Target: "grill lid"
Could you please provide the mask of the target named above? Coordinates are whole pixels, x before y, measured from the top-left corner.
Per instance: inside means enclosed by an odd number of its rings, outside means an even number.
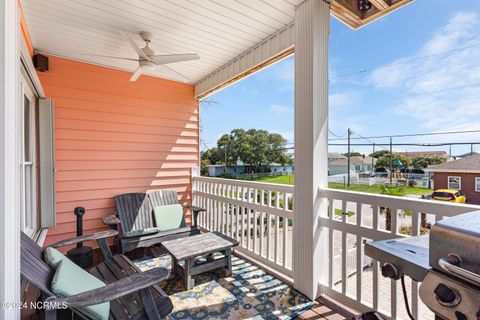
[[[430,242],[429,246],[430,250],[429,262],[431,267],[443,272],[448,272],[445,267],[445,262],[456,266],[473,273],[480,274],[480,211],[474,211],[474,212],[463,214],[440,221],[433,225],[430,235]]]

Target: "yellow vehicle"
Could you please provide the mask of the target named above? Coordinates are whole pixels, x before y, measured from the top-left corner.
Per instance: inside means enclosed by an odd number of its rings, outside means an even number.
[[[466,203],[467,199],[465,195],[460,191],[456,190],[443,189],[439,189],[439,190],[434,191],[432,195],[432,199],[443,201],[450,201],[460,203]]]

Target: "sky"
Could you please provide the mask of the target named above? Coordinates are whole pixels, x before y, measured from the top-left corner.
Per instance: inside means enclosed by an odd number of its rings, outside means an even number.
[[[464,0],[418,0],[355,32],[332,16],[331,21],[329,75],[330,80],[329,97],[329,119],[330,139],[347,137],[347,129],[351,128],[353,137],[363,137],[449,131],[480,130],[480,1]],[[208,100],[215,103],[201,103],[201,125],[202,149],[215,146],[218,138],[236,128],[252,129],[263,129],[281,134],[292,144],[294,139],[294,57],[291,56],[210,96]],[[480,142],[480,133],[464,134],[394,138],[393,143]],[[400,147],[394,147],[394,151],[444,150],[449,152],[449,147]],[[359,143],[387,144],[389,139],[353,140]],[[471,151],[469,146],[452,146],[452,155]],[[369,154],[371,147],[354,146],[351,150]],[[330,146],[328,151],[345,152],[346,147]],[[476,145],[473,150],[480,151],[480,145]],[[346,141],[330,141],[339,143]]]

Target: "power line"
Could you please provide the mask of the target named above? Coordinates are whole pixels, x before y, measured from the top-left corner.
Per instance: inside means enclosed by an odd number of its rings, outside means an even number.
[[[328,129],[329,132],[334,136],[340,138],[345,137],[346,134],[340,135],[335,134],[332,130]]]
[[[410,97],[426,95],[429,95],[441,93],[449,91],[459,90],[469,88],[475,87],[479,87],[480,83],[476,83],[476,84],[469,85],[456,87],[452,87],[436,90],[429,91],[421,93],[412,94],[397,96],[393,96],[382,98],[370,100],[365,101],[365,103],[379,102],[382,101],[395,100]]]
[[[447,142],[443,143],[392,143],[393,146],[409,146],[430,147],[444,146],[455,145],[476,145],[480,144],[480,142]],[[352,143],[349,145],[354,146],[370,146],[373,144],[371,143]],[[332,146],[348,146],[348,143],[330,143],[327,145]],[[385,143],[381,144],[375,143],[376,146],[388,146],[391,144],[389,143]]]
[[[380,136],[358,137],[352,137],[351,139],[359,140],[360,139],[376,139],[387,138],[394,137],[392,138],[403,137],[425,136],[445,135],[450,134],[458,134],[475,133],[479,133],[480,131],[480,130],[465,130],[463,131],[452,131],[438,132],[424,133],[406,134],[386,135]],[[329,139],[329,141],[347,140],[347,138],[337,138],[335,139]]]
[[[377,70],[386,68],[392,66],[400,65],[405,64],[412,62],[421,60],[428,59],[441,55],[453,52],[460,51],[468,49],[475,47],[480,46],[480,44],[476,44],[468,46],[453,49],[429,55],[422,56],[401,61],[388,64],[381,65],[368,68],[361,70],[344,73],[335,76],[335,78],[339,78],[346,77],[354,75],[366,73]]]

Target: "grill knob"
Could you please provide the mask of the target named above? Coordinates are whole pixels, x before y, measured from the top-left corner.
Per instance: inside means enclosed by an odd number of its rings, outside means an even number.
[[[440,303],[446,306],[453,306],[458,304],[459,297],[457,295],[455,291],[445,285],[440,283],[436,288],[435,287],[434,293],[436,297]]]
[[[398,280],[400,276],[397,268],[393,264],[389,263],[385,263],[381,268],[381,272],[382,276],[392,279]]]

